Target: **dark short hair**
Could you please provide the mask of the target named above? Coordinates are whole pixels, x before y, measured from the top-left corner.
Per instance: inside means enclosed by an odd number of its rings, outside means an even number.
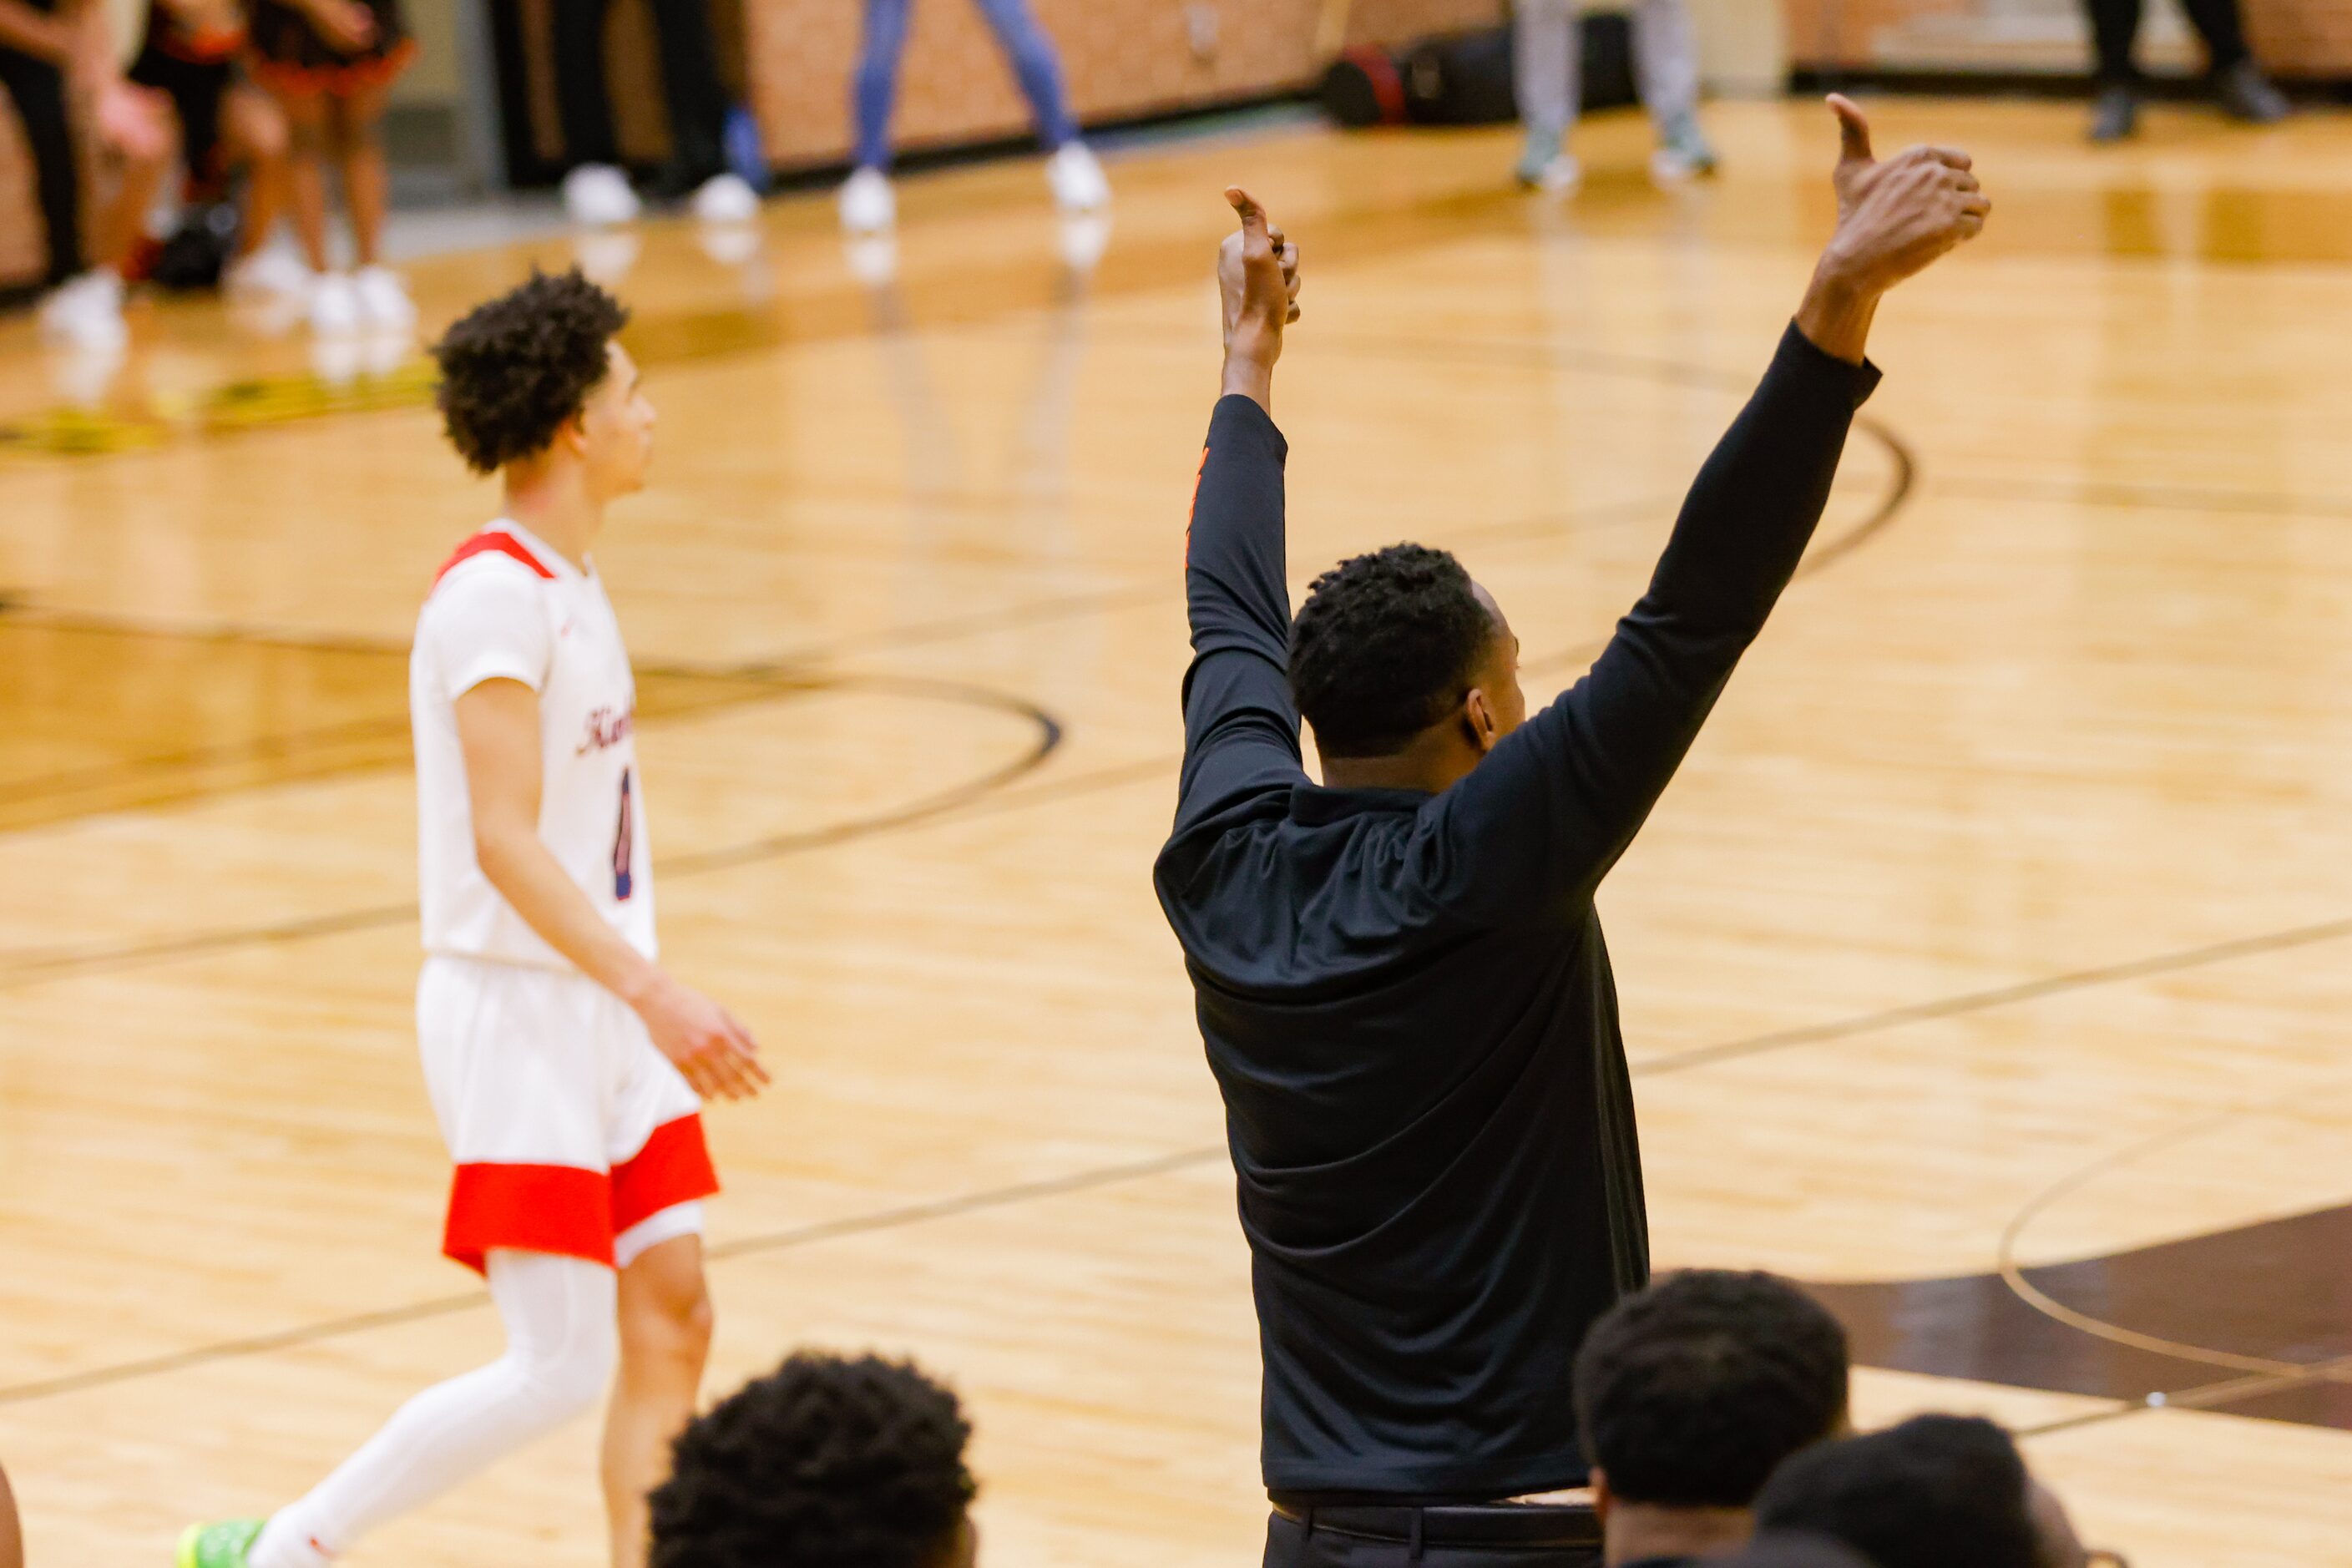
[[[1293,700],[1325,756],[1362,757],[1392,754],[1441,719],[1463,698],[1496,631],[1494,619],[1475,595],[1470,577],[1454,556],[1444,551],[1404,542],[1347,560],[1315,581],[1291,627],[1287,670]]]
[[[962,1459],[971,1430],[955,1395],[909,1363],[801,1352],[693,1420],[675,1444],[671,1477],[651,1494],[651,1568],[931,1568],[950,1552],[976,1489]]]
[[[1874,1568],[1872,1563],[1846,1545],[1832,1538],[1808,1532],[1769,1531],[1759,1534],[1741,1551],[1713,1564],[1711,1568]]]
[[[548,448],[564,425],[580,414],[588,395],[607,374],[606,346],[629,320],[625,308],[576,268],[553,276],[537,272],[515,289],[477,307],[455,323],[432,349],[441,374],[436,398],[449,440],[470,468],[484,474]]]
[[[1629,1501],[1673,1506],[1745,1507],[1783,1459],[1838,1431],[1849,1405],[1849,1353],[1844,1331],[1825,1309],[1788,1280],[1762,1272],[1690,1270],[1674,1274],[1620,1302],[1591,1329],[1576,1361],[1574,1385],[1580,1432],[1589,1461],[1605,1473],[1611,1493]]]
[[[1807,1531],[1842,1540],[1882,1568],[2035,1568],[2041,1555],[2026,1468],[2012,1440],[2001,1428],[1981,1418],[1930,1414],[1884,1431],[1835,1443],[1793,1458],[1773,1477],[1757,1503],[1760,1527]]]

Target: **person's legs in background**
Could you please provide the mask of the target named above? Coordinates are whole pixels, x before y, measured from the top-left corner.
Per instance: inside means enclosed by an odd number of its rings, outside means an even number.
[[[2221,108],[2231,117],[2248,123],[2269,124],[2286,118],[2291,109],[2286,100],[2261,71],[2246,44],[2239,0],[2183,0],[2185,10],[2207,47],[2212,89]]]
[[[1635,0],[1631,18],[1633,56],[1638,90],[1655,129],[1658,145],[1652,161],[1653,173],[1660,179],[1680,179],[1713,173],[1718,161],[1698,123],[1699,72],[1696,32],[1685,0]]]
[[[637,217],[641,205],[622,170],[607,89],[605,33],[610,0],[555,0],[551,18],[551,47],[559,123],[570,168],[562,185],[566,209],[575,222],[594,226],[627,223]]]
[[[856,169],[839,195],[842,222],[852,233],[873,234],[889,228],[895,221],[895,197],[887,179],[892,159],[890,131],[898,71],[910,22],[911,0],[866,0],[862,47],[852,82],[852,107],[856,131]]]
[[[273,85],[271,91],[289,132],[284,189],[305,263],[312,276],[310,317],[314,330],[330,332],[348,331],[357,325],[357,307],[348,279],[333,269],[329,247],[326,166],[332,130],[328,97],[320,91]]]
[[[1010,62],[1032,111],[1035,135],[1050,156],[1047,167],[1049,183],[1058,205],[1070,212],[1093,211],[1108,204],[1110,190],[1097,161],[1078,137],[1078,129],[1069,108],[1062,70],[1055,47],[1035,19],[1025,0],[976,0]]]
[[[706,0],[667,0],[652,7],[672,145],[669,162],[649,185],[656,200],[691,196],[698,217],[719,222],[747,222],[756,212],[757,197],[749,185],[729,170],[724,140],[730,102],[721,81]]]
[[[356,269],[352,283],[360,324],[380,331],[406,331],[415,324],[415,310],[398,275],[382,264],[380,244],[388,201],[389,177],[380,129],[389,89],[389,82],[362,85],[326,95],[330,140],[341,173],[345,201],[354,242]]]
[[[284,114],[272,97],[242,81],[229,88],[221,106],[221,137],[228,162],[245,168],[247,180],[236,254],[223,279],[228,289],[291,294],[309,288],[310,280],[282,251],[265,251],[286,204],[289,175],[289,134]]]
[[[1573,188],[1581,175],[1579,164],[1565,144],[1580,100],[1580,21],[1572,0],[1524,0],[1517,5],[1514,31],[1514,81],[1527,142],[1516,172],[1521,184],[1555,191]]]
[[[34,160],[37,197],[47,233],[47,264],[44,281],[53,289],[42,304],[41,321],[46,334],[95,349],[118,347],[127,335],[121,315],[121,284],[118,275],[87,266],[82,238],[80,178],[67,104],[65,73],[59,64],[0,47],[0,82],[16,106]]]

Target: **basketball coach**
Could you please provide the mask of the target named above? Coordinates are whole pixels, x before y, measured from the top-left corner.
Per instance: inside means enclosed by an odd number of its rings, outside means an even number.
[[[1297,302],[1297,252],[1244,192],[1226,192],[1243,225],[1220,253],[1226,360],[1193,501],[1186,577],[1193,657],[1181,690],[1186,742],[1174,829],[1154,868],[1158,895],[1185,953],[1208,1058],[1223,1093],[1262,1337],[1263,1476],[1272,1500],[1266,1568],[1417,1562],[1430,1568],[1561,1568],[1599,1560],[1591,1510],[1538,1495],[1583,1485],[1570,1371],[1587,1326],[1648,1275],[1646,1221],[1629,1079],[1594,890],[1644,820],[1797,565],[1824,507],[1853,413],[1877,382],[1864,342],[1881,295],[1979,231],[1990,209],[1963,153],[1923,147],[1876,162],[1860,110],[1832,97],[1842,132],[1835,230],[1762,382],[1696,477],[1649,586],[1582,680],[1530,719],[1517,677],[1517,641],[1496,600],[1448,553],[1405,543],[1349,560],[1319,577],[1294,621],[1286,587],[1284,442],[1270,416],[1271,374]],[[1325,773],[1318,786],[1302,768],[1299,721],[1313,727]]]

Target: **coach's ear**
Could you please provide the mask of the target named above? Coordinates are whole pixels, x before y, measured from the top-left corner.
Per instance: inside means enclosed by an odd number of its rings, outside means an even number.
[[[1474,686],[1465,697],[1464,720],[1470,742],[1480,757],[1489,753],[1501,737],[1501,731],[1493,701],[1483,688]]]

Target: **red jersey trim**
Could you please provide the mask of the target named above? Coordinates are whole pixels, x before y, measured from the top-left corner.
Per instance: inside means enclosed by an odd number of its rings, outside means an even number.
[[[614,1264],[611,1179],[603,1172],[562,1165],[471,1163],[456,1167],[442,1247],[445,1256],[478,1273],[484,1272],[487,1252],[499,1247],[574,1257],[610,1267]]]
[[[510,533],[494,529],[481,531],[465,540],[435,574],[435,586],[456,566],[478,555],[491,552],[502,553],[524,563],[539,577],[552,581],[557,574],[537,557],[526,544]]]
[[[690,1113],[656,1128],[638,1154],[613,1169],[611,1179],[611,1229],[614,1237],[667,1208],[717,1194],[719,1186],[698,1114]]]

